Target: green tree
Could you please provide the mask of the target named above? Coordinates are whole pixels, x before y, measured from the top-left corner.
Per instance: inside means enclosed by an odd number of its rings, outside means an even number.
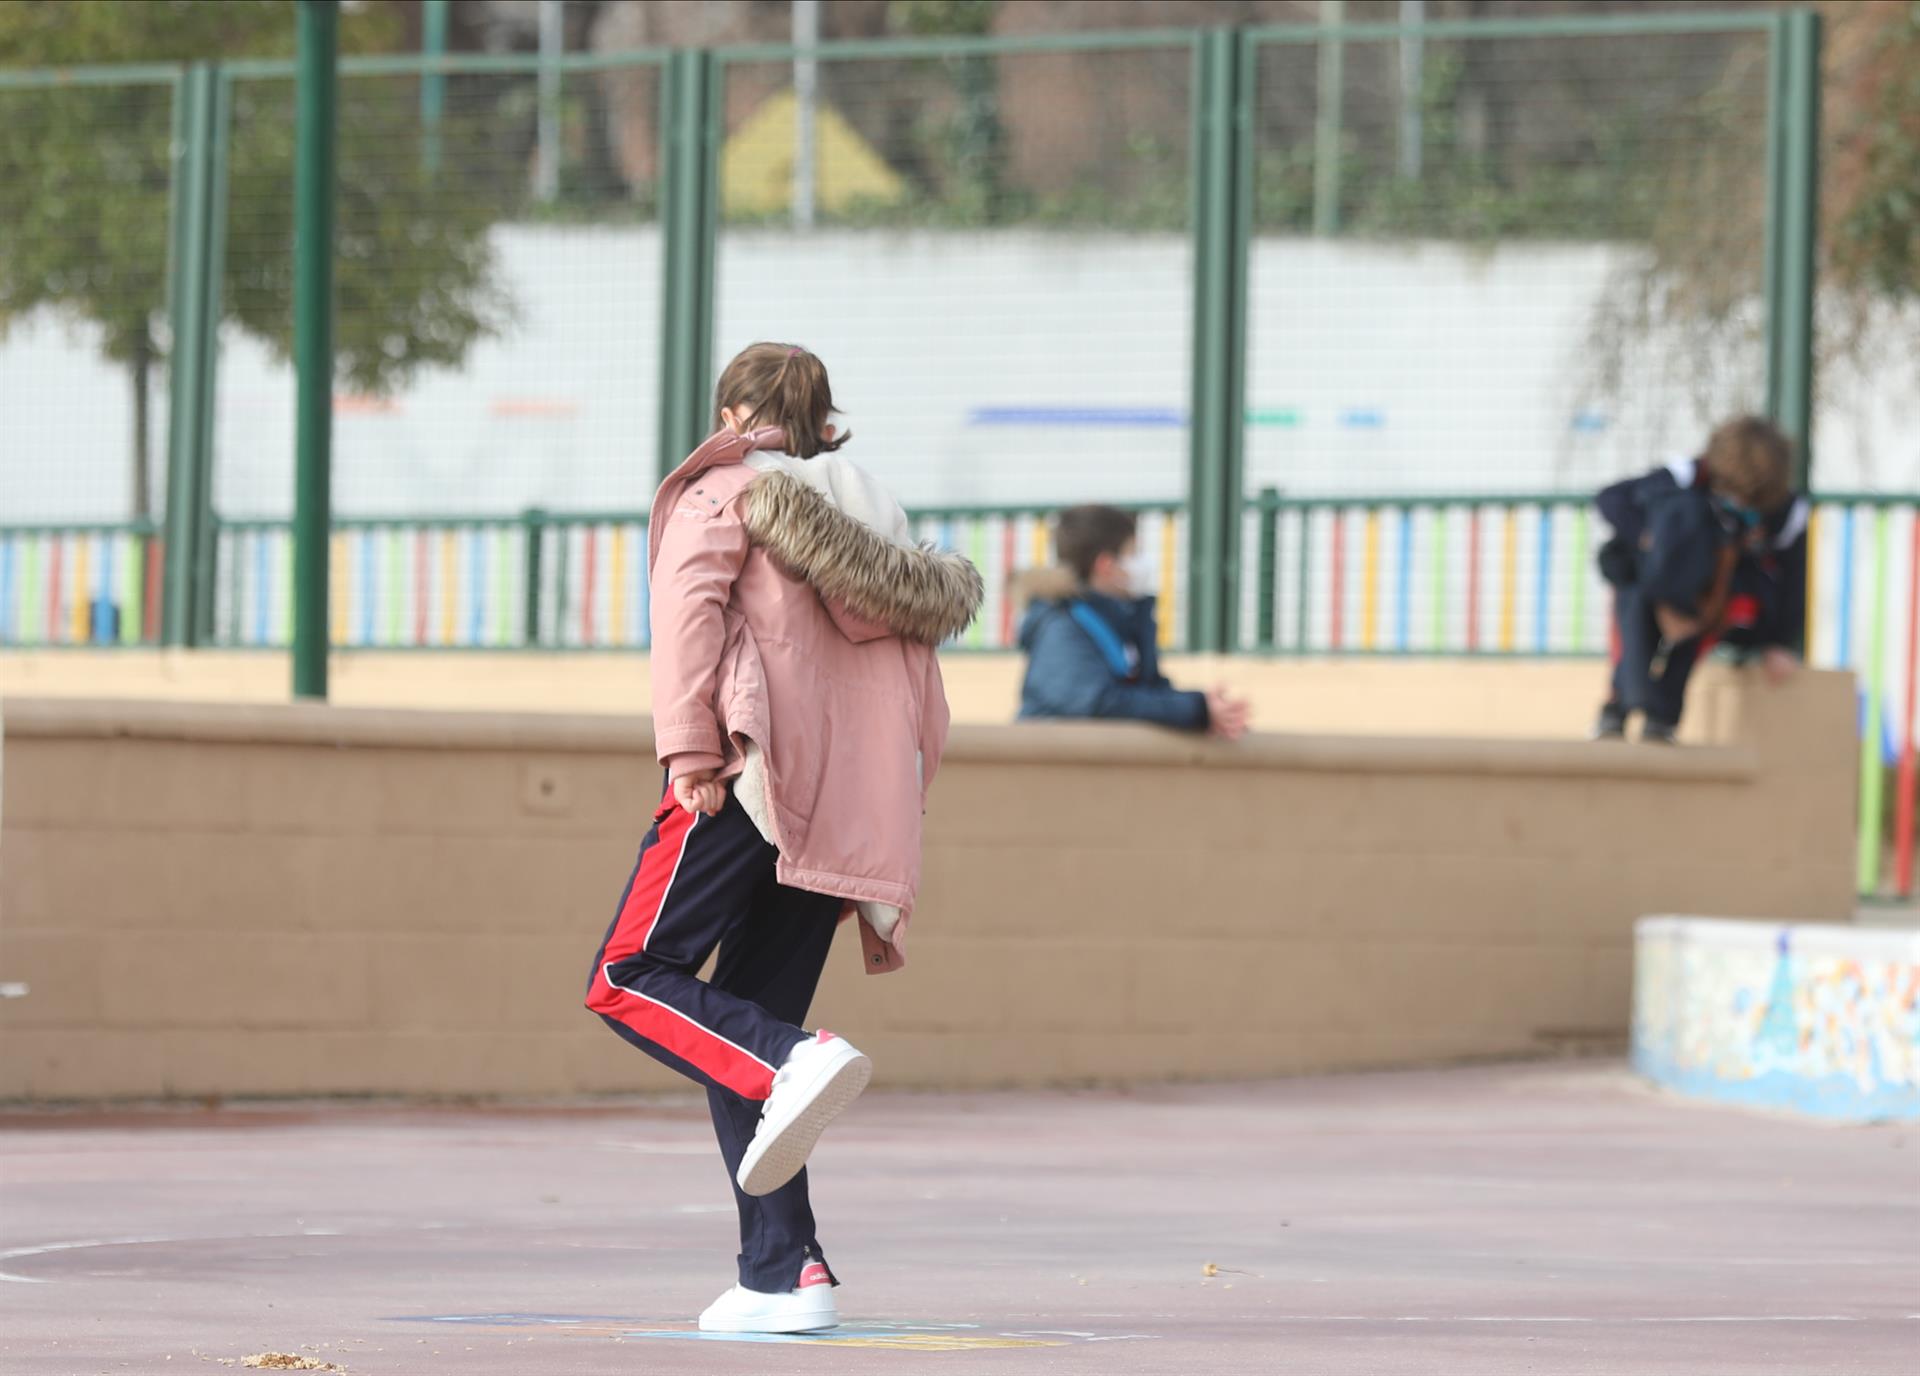
[[[172,92],[166,84],[129,84],[0,89],[0,328],[41,309],[96,326],[105,356],[129,370],[133,401],[131,507],[136,519],[151,514],[149,424],[152,371],[165,360]],[[335,345],[344,385],[375,394],[402,384],[421,366],[456,364],[474,342],[500,329],[510,312],[494,276],[487,231],[494,218],[480,189],[454,171],[430,174],[420,156],[416,88],[412,79],[379,78],[342,95],[339,118]],[[0,69],[292,56],[295,39],[292,0],[165,0],[164,4],[84,0],[14,0],[0,5]],[[230,137],[226,264],[221,291],[222,315],[284,358],[291,350],[293,109],[291,80],[236,81]],[[385,8],[348,12],[341,27],[343,50],[390,50],[400,35]],[[452,118],[443,132],[448,168],[481,165],[454,152],[480,135]]]
[[[962,218],[978,223],[996,223],[1005,208],[1006,134],[1000,118],[997,58],[991,55],[971,54],[925,60],[923,68],[943,74],[955,97],[950,110],[931,102],[921,120],[920,140],[927,151],[937,196]],[[990,33],[998,0],[893,0],[888,9],[889,28],[904,34],[942,36],[980,36]]]
[[[1864,64],[1856,116],[1843,133],[1847,155],[1839,170],[1841,199],[1834,225],[1833,270],[1845,285],[1903,305],[1920,298],[1920,0],[1912,0],[1886,16]]]
[[[1618,398],[1635,361],[1654,357],[1653,375],[1694,379],[1695,418],[1706,423],[1729,402],[1717,379],[1745,378],[1749,405],[1763,342],[1760,297],[1768,192],[1766,180],[1765,55],[1757,42],[1736,46],[1719,83],[1701,104],[1709,117],[1699,138],[1669,141],[1658,174],[1663,191],[1647,237],[1647,255],[1614,275],[1590,333],[1590,391],[1597,399]],[[1817,237],[1816,390],[1830,397],[1875,378],[1888,360],[1919,361],[1911,308],[1920,298],[1920,0],[1823,0],[1820,219]]]

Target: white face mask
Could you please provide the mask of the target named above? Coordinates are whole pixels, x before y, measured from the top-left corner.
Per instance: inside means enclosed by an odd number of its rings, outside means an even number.
[[[1137,597],[1152,595],[1157,591],[1159,578],[1158,560],[1145,553],[1137,553],[1123,564],[1131,593]]]

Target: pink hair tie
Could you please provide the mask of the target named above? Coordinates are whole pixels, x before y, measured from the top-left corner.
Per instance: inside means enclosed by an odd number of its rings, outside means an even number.
[[[788,358],[799,356],[803,351],[798,348],[789,348]]]

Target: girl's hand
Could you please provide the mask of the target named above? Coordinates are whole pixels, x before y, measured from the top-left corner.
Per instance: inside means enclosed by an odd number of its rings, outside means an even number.
[[[726,802],[726,785],[716,779],[714,770],[700,770],[676,777],[671,783],[675,800],[687,813],[717,815]]]

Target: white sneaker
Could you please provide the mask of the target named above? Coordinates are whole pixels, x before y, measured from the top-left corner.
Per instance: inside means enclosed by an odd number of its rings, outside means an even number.
[[[799,1287],[784,1293],[760,1293],[736,1284],[723,1294],[699,1316],[698,1326],[701,1331],[743,1333],[790,1333],[816,1331],[836,1327],[839,1321],[830,1280],[825,1265],[812,1261],[803,1271]]]
[[[842,1039],[824,1030],[796,1047],[776,1073],[755,1136],[745,1152],[736,1177],[741,1190],[749,1196],[765,1196],[788,1182],[802,1169],[824,1128],[864,1090],[872,1075],[872,1061]]]

